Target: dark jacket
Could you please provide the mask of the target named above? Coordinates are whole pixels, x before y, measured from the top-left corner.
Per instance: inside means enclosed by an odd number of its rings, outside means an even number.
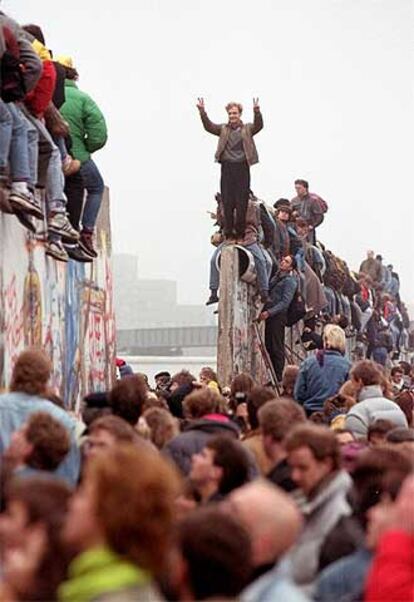
[[[204,417],[189,424],[184,431],[167,443],[162,452],[173,461],[185,476],[189,474],[191,467],[191,459],[193,454],[198,453],[204,448],[208,440],[219,435],[227,435],[237,439],[239,435],[239,431],[236,425],[230,420],[223,416],[223,420],[217,420]]]
[[[319,204],[315,198],[308,194],[307,196],[303,197],[296,197],[292,199],[291,204],[292,209],[298,212],[301,217],[312,226],[315,227],[319,226],[323,222],[324,214]]]
[[[280,272],[270,281],[270,290],[269,292],[271,300],[265,307],[271,318],[279,314],[287,312],[287,310],[293,299],[298,285],[296,277],[292,273]]]
[[[243,146],[247,162],[249,165],[253,165],[259,161],[256,147],[253,138],[263,127],[263,118],[260,111],[256,110],[254,113],[254,123],[242,124],[242,134]],[[218,146],[215,155],[215,159],[217,162],[221,162],[221,157],[228,141],[230,130],[230,124],[216,124],[210,121],[205,111],[200,111],[200,116],[205,130],[211,134],[219,136]]]
[[[29,92],[34,89],[42,73],[42,62],[32,47],[26,33],[18,24],[18,23],[0,11],[0,26],[8,28],[12,33],[16,39],[19,47],[20,56],[20,60],[24,67],[23,76],[26,92]]]
[[[322,410],[324,402],[330,397],[336,395],[342,385],[348,378],[351,365],[350,361],[338,351],[332,350],[323,350],[318,352],[318,355],[312,355],[303,361],[295,384],[294,395],[295,400],[302,404],[306,410],[310,412]]]
[[[276,219],[276,224],[274,242],[274,251],[276,256],[279,261],[284,256],[290,253],[290,236],[288,228],[286,224],[280,220]]]

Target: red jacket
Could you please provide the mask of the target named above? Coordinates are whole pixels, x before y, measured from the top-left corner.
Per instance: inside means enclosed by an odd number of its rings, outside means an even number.
[[[36,86],[25,98],[25,103],[30,112],[36,117],[41,118],[50,102],[52,101],[56,83],[56,70],[52,60],[46,60],[42,62],[43,67],[42,74]]]
[[[412,602],[414,598],[414,536],[400,531],[390,531],[381,538],[377,551],[366,581],[365,602]]]

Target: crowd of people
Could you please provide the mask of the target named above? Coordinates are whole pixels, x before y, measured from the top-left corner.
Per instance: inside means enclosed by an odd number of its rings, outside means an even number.
[[[254,102],[254,121],[245,125],[241,119],[243,108],[239,103],[229,103],[226,107],[228,122],[221,125],[211,122],[207,115],[204,100],[200,98],[197,104],[204,128],[210,133],[219,137],[215,160],[221,164],[221,192],[216,194],[217,208],[211,214],[218,227],[211,240],[216,249],[211,258],[210,271],[210,294],[206,305],[218,303],[220,278],[219,267],[220,256],[224,245],[237,244],[252,254],[256,270],[256,289],[264,309],[257,318],[266,321],[265,330],[266,347],[273,365],[276,377],[280,382],[285,362],[285,328],[303,320],[302,343],[310,350],[322,347],[321,326],[329,322],[341,325],[349,335],[357,338],[356,352],[362,357],[372,358],[384,366],[413,346],[409,339],[410,320],[406,307],[400,297],[400,280],[392,265],[383,265],[381,256],[369,251],[367,260],[363,261],[358,272],[351,271],[345,261],[336,256],[317,239],[316,232],[324,220],[329,205],[317,194],[310,192],[308,182],[303,179],[294,180],[295,194],[293,199],[280,198],[271,206],[255,196],[250,187],[250,167],[259,161],[254,137],[263,127],[263,119],[257,98]]]
[[[85,263],[92,262],[97,255],[94,243],[94,231],[104,192],[104,181],[91,155],[103,147],[107,140],[107,128],[103,114],[91,97],[79,89],[77,83],[79,75],[70,56],[61,55],[55,59],[48,48],[41,27],[33,24],[22,26],[0,11],[0,211],[14,215],[27,230],[39,238],[45,238],[45,253],[58,261],[67,262],[69,258]]]
[[[205,366],[197,377],[184,369],[174,375],[160,371],[152,384],[144,374],[133,374],[123,360],[118,360],[119,378],[111,391],[86,395],[77,413],[68,411],[57,394],[48,387],[52,364],[43,351],[32,347],[20,354],[14,367],[9,392],[0,395],[0,601],[57,600],[68,602],[167,600],[316,601],[410,602],[414,595],[414,516],[412,502],[414,494],[414,374],[406,365],[396,365],[391,374],[374,361],[364,359],[352,365],[339,353],[346,337],[340,326],[329,324],[324,328],[324,349],[310,356],[301,366],[288,365],[283,372],[281,397],[271,388],[259,385],[247,373],[235,376],[229,388],[222,388],[213,369]]]

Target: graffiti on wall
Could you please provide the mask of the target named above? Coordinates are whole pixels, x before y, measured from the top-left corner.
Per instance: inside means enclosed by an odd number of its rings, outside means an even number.
[[[26,232],[12,216],[0,214],[0,387],[7,387],[15,360],[20,352],[27,346],[40,346],[47,352],[53,363],[52,385],[69,407],[75,407],[80,395],[110,388],[114,378],[115,336],[115,322],[112,297],[112,276],[110,259],[103,234],[98,246],[99,256],[92,264],[85,265],[71,261],[65,264],[45,256],[43,243]],[[6,257],[13,257],[13,262],[5,261]]]

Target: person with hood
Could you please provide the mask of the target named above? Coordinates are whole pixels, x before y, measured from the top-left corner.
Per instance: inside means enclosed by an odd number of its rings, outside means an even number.
[[[228,117],[228,124],[216,124],[210,121],[207,115],[203,98],[199,98],[197,105],[203,126],[206,131],[219,137],[215,160],[221,164],[221,193],[224,209],[224,238],[244,238],[246,223],[246,215],[250,189],[250,166],[258,163],[258,155],[253,137],[263,128],[263,118],[261,113],[258,99],[253,99],[254,118],[253,123],[243,123],[241,117],[243,108],[240,103],[233,102],[227,103],[226,110]]]
[[[408,423],[404,413],[396,403],[384,397],[383,390],[381,385],[382,379],[382,373],[373,361],[367,360],[362,360],[355,365],[351,372],[351,376],[352,382],[357,393],[358,402],[351,408],[346,417],[345,424],[345,428],[350,431],[359,439],[366,439],[369,427],[378,419],[390,420],[397,427],[407,427]]]
[[[225,434],[235,439],[239,438],[239,430],[233,421],[226,416],[218,413],[219,397],[215,392],[208,388],[204,388],[187,395],[183,403],[184,415],[190,421],[181,433],[168,442],[162,452],[173,461],[185,476],[190,473],[193,455],[199,453],[207,444],[208,440],[216,436]]]
[[[80,236],[80,241],[83,248],[93,258],[97,257],[93,242],[94,229],[102,201],[104,190],[104,182],[98,168],[92,158],[92,154],[102,148],[107,143],[107,128],[104,116],[98,106],[89,95],[79,89],[76,82],[79,76],[74,66],[72,58],[67,56],[60,56],[57,61],[66,68],[65,93],[65,101],[60,111],[69,125],[72,147],[71,151],[74,158],[81,162],[80,172],[87,194],[82,216],[82,230]]]
[[[304,520],[304,527],[295,545],[285,558],[291,563],[292,577],[305,593],[311,594],[318,571],[320,557],[326,538],[342,517],[350,515],[351,510],[347,497],[352,482],[350,476],[341,468],[339,444],[334,433],[326,427],[312,424],[296,426],[286,437],[285,444],[288,462],[291,468],[291,478],[304,494],[304,502],[301,508]]]
[[[325,328],[323,334],[323,349],[318,351],[304,360],[300,367],[294,390],[294,399],[302,404],[308,415],[315,411],[322,411],[325,401],[338,393],[339,389],[348,379],[351,363],[345,356],[346,346],[345,332],[338,325],[328,324]]]

